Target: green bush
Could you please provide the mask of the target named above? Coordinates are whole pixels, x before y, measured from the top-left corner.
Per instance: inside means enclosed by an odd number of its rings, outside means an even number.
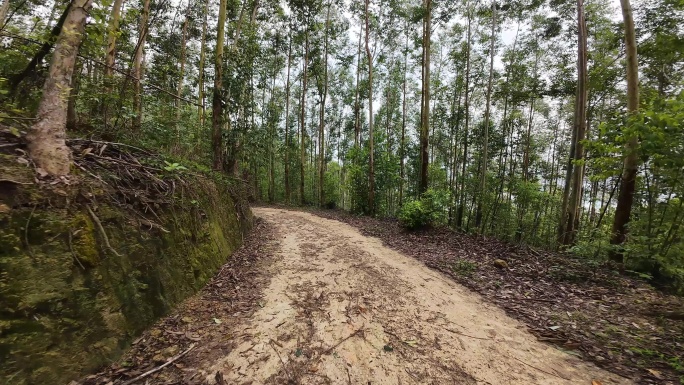
[[[415,230],[431,226],[435,226],[444,225],[447,220],[447,209],[450,195],[448,191],[440,190],[430,189],[423,194],[419,200],[415,200],[405,203],[399,211],[398,218],[402,226],[410,230]]]

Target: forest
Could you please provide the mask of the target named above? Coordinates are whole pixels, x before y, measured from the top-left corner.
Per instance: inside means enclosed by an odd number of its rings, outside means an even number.
[[[0,0],[0,377],[11,385],[75,383],[86,385],[271,383],[375,383],[395,375],[385,383],[514,384],[684,384],[684,0]]]
[[[30,155],[41,173],[60,177],[71,173],[71,155],[64,142],[75,137],[99,138],[162,151],[175,160],[165,167],[171,170],[192,167],[224,173],[247,184],[255,201],[340,209],[376,217],[397,217],[408,228],[441,226],[543,248],[564,250],[594,261],[602,261],[676,291],[684,291],[684,56],[684,4],[679,0],[628,1],[592,0],[505,0],[501,1],[381,0],[350,1],[330,0],[191,0],[91,1],[3,0],[0,9],[0,125],[13,133],[27,132]]]

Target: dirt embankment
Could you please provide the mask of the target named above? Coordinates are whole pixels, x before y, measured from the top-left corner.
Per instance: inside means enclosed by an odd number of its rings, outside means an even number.
[[[208,177],[167,167],[162,158],[143,150],[119,144],[82,140],[70,141],[76,163],[71,177],[54,180],[41,177],[22,150],[23,144],[18,139],[0,147],[0,377],[6,385],[55,384],[66,383],[119,357],[135,337],[161,317],[169,313],[174,306],[203,287],[240,243],[251,222],[251,213],[239,194],[229,194],[229,185]]]

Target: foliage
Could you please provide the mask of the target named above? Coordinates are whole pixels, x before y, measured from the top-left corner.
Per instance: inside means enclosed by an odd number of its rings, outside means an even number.
[[[447,209],[451,198],[449,192],[445,190],[439,190],[429,189],[417,200],[409,201],[401,207],[398,213],[398,218],[402,226],[410,230],[415,230],[433,226],[445,225],[447,221]]]

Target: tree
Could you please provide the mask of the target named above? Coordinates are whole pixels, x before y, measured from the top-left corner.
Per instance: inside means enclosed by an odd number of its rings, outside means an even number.
[[[86,18],[92,5],[91,0],[73,0],[56,44],[55,50],[53,54],[48,75],[43,88],[43,92],[39,106],[36,121],[31,127],[27,135],[29,153],[37,166],[49,174],[56,176],[64,176],[69,174],[71,163],[71,153],[65,142],[67,114],[68,90],[70,86],[79,47],[83,38]]]
[[[217,171],[222,171],[224,166],[223,163],[223,142],[222,137],[223,115],[223,81],[222,77],[223,73],[223,65],[224,61],[223,57],[224,49],[227,0],[220,0],[217,30],[216,49],[215,58],[215,66],[214,85],[212,107],[212,142],[213,164],[213,169]]]
[[[368,210],[370,215],[375,215],[375,173],[374,150],[373,109],[373,59],[370,47],[370,17],[369,6],[370,0],[365,0],[365,47],[368,64],[368,92],[369,114],[369,187]]]
[[[638,166],[638,152],[639,144],[637,136],[633,135],[627,141],[625,148],[626,153],[620,185],[612,231],[611,244],[617,246],[622,245],[625,241],[628,230],[627,226],[630,221],[635,189]],[[632,115],[636,113],[639,107],[639,91],[638,68],[636,37],[631,5],[629,0],[621,0],[621,5],[624,22],[625,36],[627,95],[627,106],[628,114]],[[611,259],[619,263],[624,261],[623,251],[615,250],[610,253]]]
[[[423,33],[422,74],[422,92],[420,142],[421,165],[419,189],[420,194],[426,192],[428,187],[428,180],[429,158],[428,148],[430,120],[430,62],[431,32],[432,0],[423,0],[424,13],[423,22]]]

